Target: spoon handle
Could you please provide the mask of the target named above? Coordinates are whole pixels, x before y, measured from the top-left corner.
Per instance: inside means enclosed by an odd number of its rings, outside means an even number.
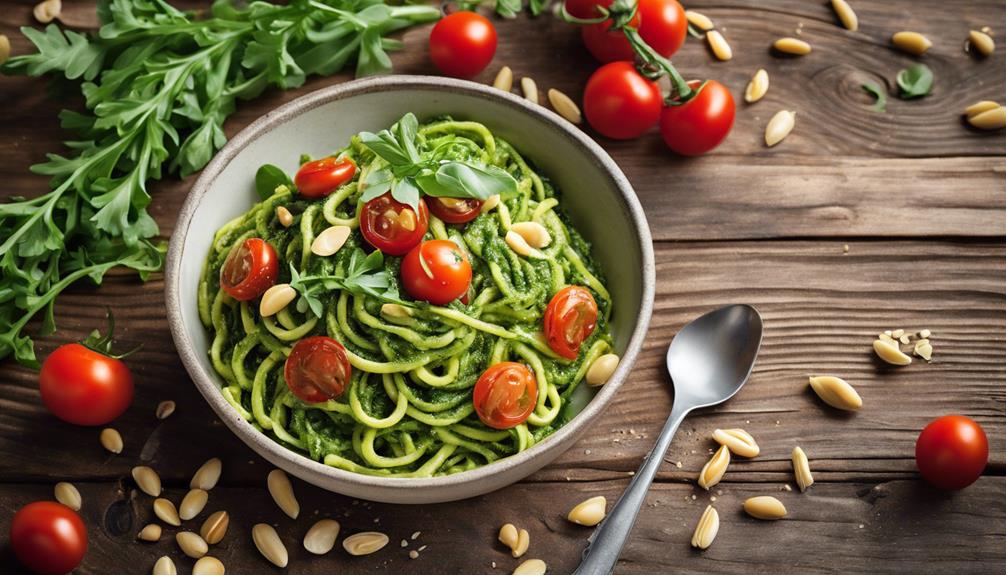
[[[621,497],[604,520],[590,538],[581,563],[573,575],[609,575],[613,570],[622,549],[628,538],[650,486],[663,461],[663,457],[669,446],[678,427],[691,408],[675,402],[671,412],[653,448],[645,458]]]

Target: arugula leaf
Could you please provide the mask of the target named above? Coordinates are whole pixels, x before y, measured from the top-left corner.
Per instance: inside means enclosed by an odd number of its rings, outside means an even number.
[[[934,77],[932,72],[926,65],[917,63],[912,65],[907,68],[902,70],[897,74],[896,81],[900,91],[900,96],[904,99],[910,99],[922,97],[931,93],[934,81]]]
[[[293,189],[293,183],[285,172],[276,166],[271,164],[264,164],[257,170],[255,178],[256,191],[259,197],[264,201],[276,193],[277,188],[281,186],[285,186],[289,189]]]
[[[495,8],[497,13],[504,18],[515,18],[522,8],[521,0],[496,0]]]
[[[321,298],[325,291],[344,290],[360,296],[370,296],[382,301],[407,305],[412,305],[401,300],[394,279],[384,268],[384,257],[380,251],[376,250],[365,256],[362,249],[358,248],[351,254],[347,272],[343,275],[325,275],[303,276],[298,273],[295,267],[291,264],[291,285],[300,295],[297,306],[302,312],[310,309],[318,318],[323,317],[324,308]]]
[[[885,91],[875,83],[869,82],[861,85],[861,88],[868,93],[872,94],[876,98],[876,102],[870,109],[877,112],[884,113],[886,110],[887,96]]]

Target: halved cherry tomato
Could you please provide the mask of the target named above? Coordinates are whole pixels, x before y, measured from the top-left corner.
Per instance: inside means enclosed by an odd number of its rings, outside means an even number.
[[[483,201],[471,198],[464,198],[460,199],[444,197],[427,197],[429,210],[440,219],[448,223],[455,224],[466,223],[474,219],[479,215]]]
[[[118,417],[130,406],[134,393],[134,385],[130,371],[121,360],[104,355],[78,343],[71,343],[59,347],[45,359],[39,375],[39,383],[42,400],[49,411],[62,420],[78,425],[105,425]]]
[[[347,157],[341,158],[328,157],[310,162],[301,166],[295,177],[294,182],[299,193],[306,198],[315,199],[328,196],[343,184],[351,180],[355,174],[357,167],[354,161]]]
[[[477,75],[491,62],[497,47],[497,34],[491,22],[483,16],[469,11],[459,11],[442,18],[434,27],[430,34],[429,43],[430,57],[441,72],[449,76],[467,78]]]
[[[466,294],[471,283],[472,269],[465,253],[451,240],[431,240],[422,242],[406,255],[401,264],[401,277],[405,290],[411,297],[437,305],[444,305]]]
[[[292,393],[302,400],[309,403],[319,403],[342,396],[350,380],[352,371],[347,352],[342,344],[328,336],[312,336],[297,342],[286,361],[284,369],[284,376],[288,387]]]
[[[421,198],[418,203],[418,213],[408,206],[393,199],[389,192],[364,204],[360,214],[360,231],[366,241],[385,254],[399,256],[405,254],[420,242],[427,230],[429,217],[425,201]]]
[[[916,443],[916,460],[917,466],[923,477],[931,484],[944,490],[959,490],[972,484],[980,477],[988,461],[988,442],[987,437],[980,425],[969,418],[958,415],[948,415],[934,420],[923,429]]]
[[[660,131],[667,146],[677,153],[688,156],[701,155],[717,147],[728,135],[734,122],[735,110],[734,100],[728,89],[722,84],[713,80],[707,80],[703,85],[696,81],[689,84],[692,88],[698,88],[699,92],[696,96],[681,105],[664,107],[660,117]]]
[[[75,569],[84,558],[88,545],[87,531],[81,517],[70,508],[62,504],[48,501],[38,501],[24,506],[15,514],[10,526],[10,539],[12,548],[19,561],[32,571],[40,575],[64,575]]]
[[[687,21],[683,9],[677,0],[639,0],[636,14],[630,22],[647,44],[665,58],[670,58],[683,44],[687,36]],[[635,59],[635,53],[622,31],[610,32],[611,19],[600,23],[584,26],[581,31],[582,38],[586,47],[596,59],[604,63],[624,60],[631,61]],[[569,13],[580,18],[595,18],[601,15],[596,6],[609,7],[614,0],[572,0],[566,3],[566,8]]]
[[[220,287],[229,295],[239,301],[248,301],[258,297],[275,284],[278,274],[279,261],[276,253],[272,246],[260,238],[250,238],[233,247],[220,270]]]
[[[640,75],[631,62],[614,62],[605,65],[595,71],[589,79],[584,92],[583,101],[584,113],[591,126],[604,136],[615,139],[631,139],[641,135],[655,125],[659,119],[663,102],[659,87],[656,83]]]
[[[502,362],[490,366],[478,379],[473,392],[473,405],[478,416],[487,426],[497,429],[507,429],[512,428],[526,421],[536,406],[538,395],[538,389],[535,377],[529,368],[522,364],[513,362]]]
[[[569,359],[574,359],[578,356],[581,345],[595,329],[598,313],[598,307],[591,293],[585,288],[578,286],[567,286],[555,294],[547,306],[544,317],[544,331],[549,347],[559,355]]]

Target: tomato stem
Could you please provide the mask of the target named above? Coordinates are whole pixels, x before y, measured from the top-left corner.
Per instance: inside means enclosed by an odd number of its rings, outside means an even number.
[[[112,344],[114,335],[115,323],[113,314],[110,308],[106,308],[107,328],[105,336],[96,328],[80,343],[93,351],[111,358],[120,360],[125,358],[140,350],[143,346],[142,342],[134,348],[122,354],[114,354],[112,351]]]

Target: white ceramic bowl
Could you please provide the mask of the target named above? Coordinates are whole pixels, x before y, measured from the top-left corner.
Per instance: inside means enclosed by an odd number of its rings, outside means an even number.
[[[353,497],[392,503],[425,503],[455,500],[479,495],[516,482],[551,462],[588,430],[625,379],[641,347],[652,311],[655,272],[651,239],[643,211],[624,175],[602,148],[573,125],[547,109],[505,92],[471,82],[433,77],[385,76],[332,86],[301,97],[258,119],[232,139],[205,169],[187,198],[170,241],[166,272],[166,298],[169,321],[176,347],[191,378],[223,422],[255,451],[275,465],[312,484]],[[351,136],[363,130],[374,131],[387,127],[409,111],[421,118],[449,114],[456,118],[479,121],[510,142],[544,174],[551,178],[562,194],[563,207],[593,246],[595,255],[604,270],[614,306],[612,325],[616,350],[623,358],[612,378],[572,420],[538,445],[518,454],[474,470],[432,478],[390,478],[367,476],[329,467],[278,444],[238,416],[220,394],[220,382],[208,359],[209,338],[198,318],[196,296],[200,270],[214,234],[221,225],[249,209],[256,200],[253,175],[262,163],[273,163],[293,174],[301,152],[320,157],[345,144]]]

